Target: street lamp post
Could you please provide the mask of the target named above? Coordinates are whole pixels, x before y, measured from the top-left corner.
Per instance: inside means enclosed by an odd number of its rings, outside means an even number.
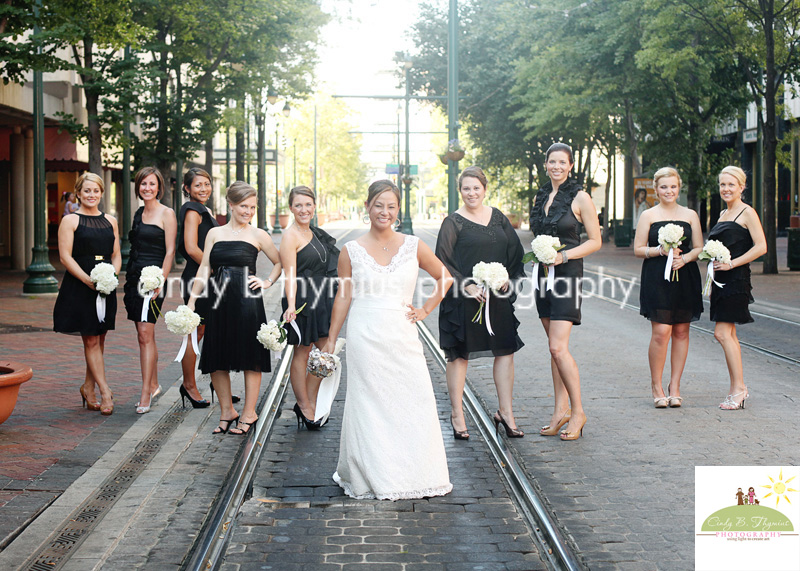
[[[273,234],[279,234],[283,232],[279,221],[280,209],[280,202],[279,163],[279,129],[280,123],[277,114],[274,114],[275,118],[275,204],[275,219],[273,229]],[[287,119],[290,113],[290,107],[287,101],[282,109],[282,113]],[[269,100],[270,104],[274,105],[277,101],[277,94],[273,99]]]
[[[449,0],[448,52],[448,122],[449,140],[458,139],[458,19],[457,0]],[[448,160],[448,213],[453,213],[458,207],[459,195],[457,185],[457,172],[458,166],[457,161]]]
[[[31,263],[26,270],[29,275],[23,284],[23,293],[39,294],[44,293],[56,293],[58,289],[58,282],[53,275],[55,268],[49,263],[49,250],[46,243],[46,197],[45,174],[44,137],[43,82],[42,71],[33,71],[33,90],[34,94],[33,111],[34,169],[34,235],[35,239]],[[34,6],[35,21],[38,22],[39,12],[41,3],[37,1]],[[41,33],[39,26],[35,23],[33,32],[35,37]],[[37,52],[41,54],[41,47],[37,47]]]
[[[401,232],[405,234],[413,235],[412,218],[410,208],[410,190],[411,184],[410,147],[409,112],[410,96],[410,90],[409,73],[413,63],[409,58],[404,62],[405,78],[405,162],[402,181],[404,185],[405,203],[404,214],[401,224]]]

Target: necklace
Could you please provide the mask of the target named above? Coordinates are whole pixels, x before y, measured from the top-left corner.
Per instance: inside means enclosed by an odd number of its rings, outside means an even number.
[[[323,264],[327,263],[327,259],[328,255],[327,251],[323,245],[323,251],[324,255],[319,251],[314,243],[315,236],[312,232],[312,237],[309,243],[317,254],[320,260]]]
[[[382,245],[376,238],[376,241],[383,251],[389,251],[388,245],[392,240],[394,236],[391,236],[387,242],[386,241],[386,245]]]
[[[250,225],[246,224],[237,230],[233,230],[233,225],[230,226],[230,230],[232,235],[237,236]]]

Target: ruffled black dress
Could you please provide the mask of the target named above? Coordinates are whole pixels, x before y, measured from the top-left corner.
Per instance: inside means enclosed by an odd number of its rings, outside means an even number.
[[[742,324],[754,322],[749,310],[749,304],[753,303],[750,265],[746,264],[726,271],[721,270],[715,273],[715,280],[724,285],[722,289],[712,283],[710,298],[710,321],[719,322]],[[718,222],[710,231],[708,239],[719,240],[729,249],[732,259],[742,255],[753,247],[753,241],[749,231],[735,221],[741,214],[741,211],[733,221],[726,221]]]
[[[459,358],[467,360],[483,357],[510,355],[525,346],[517,333],[519,322],[514,313],[513,303],[516,299],[516,281],[525,276],[522,261],[524,252],[519,238],[505,215],[493,207],[489,223],[485,226],[473,222],[457,213],[450,214],[443,222],[438,235],[435,254],[446,266],[454,279],[454,283],[441,303],[439,311],[439,326],[440,344],[449,362]],[[472,322],[472,318],[480,308],[480,303],[467,295],[464,288],[471,283],[472,268],[479,262],[500,262],[506,267],[511,283],[507,296],[490,295],[489,308],[494,336],[489,334],[485,323]]]
[[[179,215],[180,226],[177,244],[178,252],[187,260],[181,276],[181,284],[184,303],[188,303],[191,293],[192,284],[200,265],[193,260],[186,250],[184,238],[184,231],[186,215],[190,209],[201,215],[201,222],[198,227],[198,240],[197,244],[201,251],[204,251],[205,240],[209,230],[219,225],[215,218],[203,204],[193,201],[182,204]],[[204,325],[210,307],[208,293],[197,298],[195,305],[195,311],[203,320]]]
[[[270,371],[270,352],[261,345],[256,336],[261,324],[267,321],[260,290],[250,290],[247,286],[247,276],[255,274],[259,248],[245,241],[222,241],[214,244],[210,253],[211,278],[217,287],[212,287],[211,308],[208,315],[200,361],[200,369],[204,374],[216,371]]]
[[[288,333],[287,342],[292,345],[310,346],[313,342],[328,336],[332,311],[338,284],[336,280],[339,250],[335,246],[335,239],[318,227],[311,227],[312,240],[297,252],[297,267],[295,309],[305,306],[295,320],[301,335],[300,344],[294,328],[287,324],[285,327]],[[282,312],[286,311],[289,305],[284,293],[282,301]]]
[[[97,336],[115,328],[115,317],[117,309],[117,300],[115,291],[106,297],[106,311],[104,323],[98,321],[96,307],[96,300],[98,292],[84,284],[67,271],[61,284],[53,311],[54,331],[62,333],[86,336]],[[111,263],[115,239],[113,227],[102,213],[96,216],[77,214],[80,218],[74,234],[72,256],[79,265],[89,275],[96,264],[104,262]]]
[[[130,247],[130,253],[126,271],[126,281],[124,287],[124,302],[127,313],[127,319],[136,322],[141,322],[141,315],[144,298],[137,289],[142,269],[148,266],[157,266],[162,268],[166,254],[165,230],[159,226],[142,222],[142,215],[144,207],[140,207],[135,214],[129,235]],[[156,323],[166,294],[166,287],[162,287],[161,291],[158,297],[152,299],[147,314],[147,323]]]
[[[539,265],[539,275],[534,277],[540,285],[535,298],[539,318],[548,318],[552,321],[569,321],[576,325],[580,325],[581,319],[583,259],[570,259],[567,263],[554,266],[549,271],[555,271],[554,286],[552,291],[546,291],[546,278],[543,264]],[[531,214],[531,228],[534,236],[545,235],[557,236],[566,251],[581,244],[580,225],[572,210],[572,202],[582,187],[576,180],[569,178],[559,188],[546,214],[544,209],[553,186],[550,181],[544,184],[537,194]]]
[[[703,310],[701,277],[697,262],[690,262],[678,270],[677,280],[665,280],[664,275],[667,256],[654,256],[643,261],[641,275],[640,300],[640,314],[653,322],[671,325],[698,321]],[[691,249],[692,239],[691,223],[676,220],[654,222],[650,227],[647,245],[652,248],[658,248],[658,230],[669,223],[680,225],[683,229],[685,238],[681,248],[684,252]]]

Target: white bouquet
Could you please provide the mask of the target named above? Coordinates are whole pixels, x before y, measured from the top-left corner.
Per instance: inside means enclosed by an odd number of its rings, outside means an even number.
[[[716,261],[728,264],[731,262],[731,255],[729,249],[721,242],[717,240],[708,240],[706,243],[702,251],[698,257],[699,260],[708,261]]]
[[[479,308],[472,320],[474,322],[482,323],[484,310],[485,307],[486,326],[491,336],[494,335],[491,326],[489,316],[489,307],[488,302],[491,291],[499,293],[504,285],[509,281],[509,277],[507,269],[499,262],[479,262],[473,266],[472,274],[472,278],[478,285],[482,287],[486,295],[484,301],[481,301]]]
[[[669,270],[671,269],[674,256],[673,250],[678,247],[685,238],[683,228],[677,224],[669,223],[658,229],[658,242],[664,251],[668,253],[664,276],[665,281],[670,279]],[[672,273],[672,281],[678,281],[678,273],[676,269]]]
[[[165,281],[161,268],[152,264],[142,269],[138,284],[138,288],[140,295],[144,298],[142,306],[140,322],[148,322],[148,312],[149,306],[153,307],[154,313],[158,311],[158,306],[154,304],[152,300],[155,290],[159,289],[164,285]]]
[[[181,305],[176,310],[166,312],[164,317],[167,328],[171,333],[181,336],[185,336],[190,334],[200,325],[201,319],[199,315],[191,310],[185,305]]]
[[[722,242],[715,240],[708,240],[698,257],[698,260],[708,261],[707,272],[707,277],[702,294],[705,295],[710,291],[711,282],[721,288],[725,286],[714,279],[714,267],[713,265],[715,261],[728,264],[731,264],[731,255],[729,250]]]
[[[151,293],[164,286],[165,280],[161,268],[152,264],[142,269],[140,276],[138,287],[141,294]]]
[[[256,336],[257,339],[265,349],[278,352],[283,350],[287,343],[287,332],[283,327],[287,321],[283,320],[280,323],[275,320],[271,320],[266,323],[262,323]],[[296,325],[293,321],[292,323],[298,336],[298,344],[300,341],[300,332]],[[299,314],[307,304],[305,304],[295,311],[295,314]]]
[[[531,262],[536,263],[541,263],[545,265],[545,274],[548,271],[547,266],[551,265],[556,262],[557,252],[565,247],[560,242],[558,237],[546,235],[539,235],[534,238],[531,243],[532,251],[526,254],[523,258],[523,263]]]
[[[315,376],[322,378],[326,378],[333,374],[338,366],[341,364],[341,360],[337,355],[324,352],[314,346],[310,352],[307,367],[307,372]]]
[[[90,278],[95,285],[96,290],[103,296],[107,295],[116,290],[119,282],[114,268],[112,264],[103,262],[104,263],[97,264],[91,271]]]
[[[259,330],[256,335],[257,339],[266,349],[278,352],[283,350],[286,345],[287,335],[281,324],[275,320],[271,320],[267,323],[262,323]]]
[[[105,262],[101,262],[94,267],[90,273],[90,278],[94,284],[98,294],[96,298],[96,312],[98,320],[101,324],[105,321],[106,305],[106,296],[116,290],[119,282],[113,265]]]

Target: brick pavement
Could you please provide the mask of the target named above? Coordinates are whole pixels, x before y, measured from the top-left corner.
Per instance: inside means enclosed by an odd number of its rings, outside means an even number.
[[[282,417],[271,436],[254,482],[254,497],[244,505],[222,568],[226,571],[260,568],[286,571],[367,569],[371,571],[413,571],[418,569],[473,570],[513,569],[526,570],[544,569],[527,529],[517,513],[493,464],[485,444],[474,438],[469,441],[454,441],[449,428],[449,407],[443,373],[429,359],[454,492],[446,496],[421,500],[378,501],[349,499],[332,480],[338,456],[340,426],[346,385],[346,355],[345,370],[330,422],[319,432],[298,431],[290,405],[293,399],[288,395]]]

